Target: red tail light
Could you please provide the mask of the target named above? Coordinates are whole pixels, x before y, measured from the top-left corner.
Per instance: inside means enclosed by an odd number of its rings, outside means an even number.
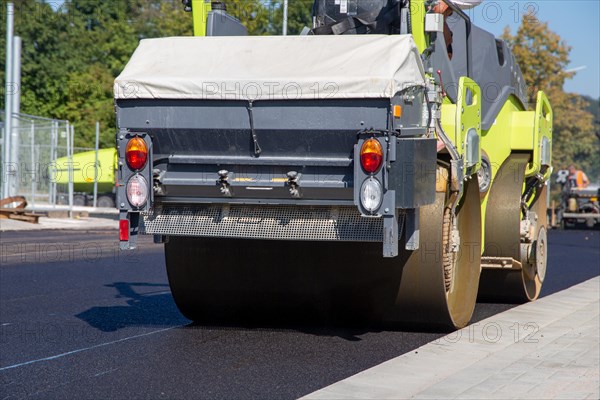
[[[361,147],[360,158],[361,165],[365,172],[370,173],[375,173],[380,167],[382,163],[383,159],[383,149],[380,143],[377,139],[372,138],[365,141]]]
[[[146,164],[148,157],[148,149],[146,143],[140,136],[136,136],[129,140],[126,149],[126,159],[127,163],[131,169],[135,170],[139,170],[143,168]]]

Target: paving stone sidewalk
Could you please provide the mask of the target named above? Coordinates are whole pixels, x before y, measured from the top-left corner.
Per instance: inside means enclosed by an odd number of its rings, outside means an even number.
[[[422,347],[308,395],[304,399],[526,399],[600,399],[600,276],[586,282],[528,304],[522,305],[474,324]]]

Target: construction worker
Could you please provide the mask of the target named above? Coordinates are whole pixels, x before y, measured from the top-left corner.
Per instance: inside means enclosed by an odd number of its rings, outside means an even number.
[[[580,189],[588,186],[590,182],[586,174],[582,171],[577,169],[574,165],[570,165],[568,169],[569,173],[568,180],[570,187],[575,187]]]

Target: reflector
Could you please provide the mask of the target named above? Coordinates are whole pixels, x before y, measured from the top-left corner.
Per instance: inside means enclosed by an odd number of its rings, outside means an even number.
[[[129,221],[126,219],[121,219],[119,225],[119,235],[120,241],[128,241],[129,239]]]

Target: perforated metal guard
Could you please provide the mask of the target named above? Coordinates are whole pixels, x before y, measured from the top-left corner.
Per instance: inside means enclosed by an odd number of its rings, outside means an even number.
[[[382,242],[383,218],[363,218],[355,207],[350,207],[266,205],[255,206],[241,205],[163,205],[155,207],[153,211],[144,214],[140,229],[143,234],[154,234],[176,236],[220,237],[289,240],[363,241],[370,242]]]

